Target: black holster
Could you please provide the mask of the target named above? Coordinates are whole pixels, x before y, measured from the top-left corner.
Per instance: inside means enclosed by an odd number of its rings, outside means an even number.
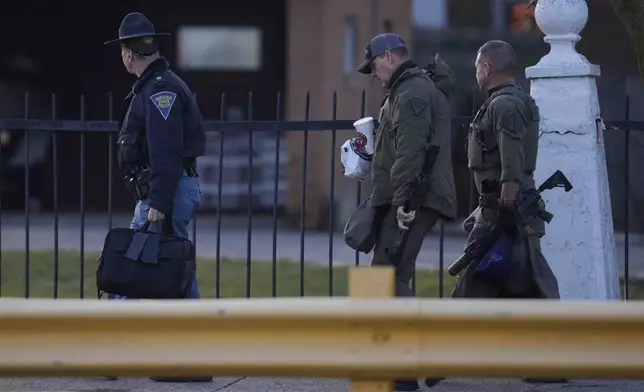
[[[496,180],[492,180],[488,179],[481,182],[481,190],[479,198],[479,206],[483,209],[488,209],[494,211],[498,210],[498,199],[500,194],[501,188],[501,184]]]
[[[148,198],[150,187],[150,183],[151,171],[149,167],[145,167],[134,170],[132,170],[130,174],[126,174],[124,177],[126,187],[130,194],[137,200],[144,200]]]
[[[482,193],[479,197],[479,206],[482,208],[491,210],[496,211],[498,208],[498,197],[499,197],[498,193]]]

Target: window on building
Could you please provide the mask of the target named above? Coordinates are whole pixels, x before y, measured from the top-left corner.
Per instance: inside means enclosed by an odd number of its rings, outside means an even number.
[[[452,0],[412,0],[413,21],[415,26],[422,28],[439,29],[443,29],[448,27],[447,13],[448,2]]]
[[[356,61],[357,53],[362,52],[358,50],[358,30],[356,16],[347,16],[345,23],[345,31],[342,66],[344,74],[350,74],[354,73],[357,67]]]
[[[256,71],[261,68],[262,54],[262,32],[258,27],[252,26],[181,26],[178,30],[177,46],[178,54],[178,66],[184,70],[207,71]]]

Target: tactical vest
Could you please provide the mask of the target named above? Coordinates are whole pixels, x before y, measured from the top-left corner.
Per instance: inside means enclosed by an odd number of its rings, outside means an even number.
[[[495,125],[490,123],[489,116],[486,116],[489,107],[494,100],[503,95],[518,96],[507,88],[503,88],[490,95],[476,114],[470,126],[467,142],[468,167],[475,172],[498,171],[500,176],[501,162]],[[538,108],[531,97],[524,93],[523,99],[525,107],[527,133],[523,139],[524,153],[524,172],[530,176],[535,170],[537,152],[539,119]]]
[[[490,105],[494,99],[502,95],[511,95],[503,89],[490,95],[475,115],[470,125],[467,140],[467,145],[468,167],[472,170],[477,171],[491,169],[500,164],[500,157],[498,153],[498,147],[496,139],[495,131],[492,124],[481,123]]]

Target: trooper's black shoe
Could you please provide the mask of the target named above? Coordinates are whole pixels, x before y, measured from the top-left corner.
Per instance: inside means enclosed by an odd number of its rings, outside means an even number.
[[[148,378],[151,380],[157,382],[213,382],[213,376],[191,377],[170,377],[154,376]]]
[[[570,380],[566,379],[547,379],[533,378],[526,377],[522,378],[523,382],[532,384],[539,383],[566,383]]]
[[[396,380],[394,386],[396,388],[394,388],[396,392],[400,392],[417,391],[420,387],[417,380],[415,379],[408,379],[406,380]]]
[[[104,378],[108,380],[113,381],[118,379],[118,377],[114,376],[104,376]]]
[[[442,378],[426,378],[425,381],[425,385],[429,388],[435,386],[445,379],[444,377]]]

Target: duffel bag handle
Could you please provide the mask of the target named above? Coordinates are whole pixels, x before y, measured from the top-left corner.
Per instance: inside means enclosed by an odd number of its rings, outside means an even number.
[[[145,223],[144,224],[138,231],[143,232],[148,232],[156,234],[163,234],[164,232],[164,220],[159,220],[155,222],[152,222],[148,220],[147,219]],[[150,232],[150,226],[154,224],[155,227],[156,225],[156,229],[154,232]]]
[[[151,224],[152,223],[148,220],[146,220],[144,224],[144,225],[138,230],[142,232],[146,232],[148,231]]]
[[[157,258],[159,243],[159,236],[163,231],[163,221],[151,222],[147,219],[143,226],[136,230],[135,231],[130,244],[124,255],[128,259],[141,261],[141,262],[153,264],[157,263]],[[149,231],[150,227],[154,224],[157,230],[155,231]]]

